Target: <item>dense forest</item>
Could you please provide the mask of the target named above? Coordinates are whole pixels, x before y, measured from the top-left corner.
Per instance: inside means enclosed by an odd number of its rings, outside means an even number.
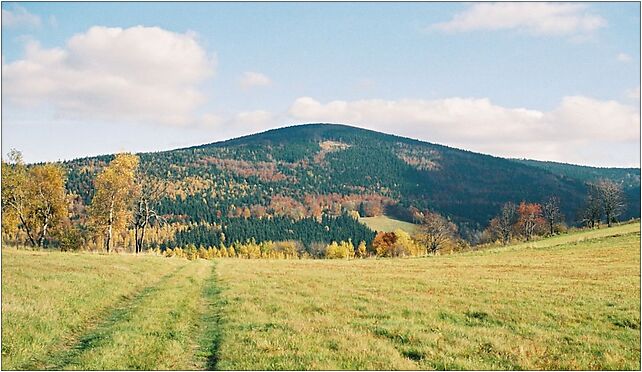
[[[151,239],[152,247],[177,247],[189,244],[209,246],[253,240],[257,242],[295,240],[308,247],[315,243],[352,240],[372,243],[376,233],[358,222],[357,217],[384,215],[415,223],[419,211],[431,211],[444,216],[458,226],[462,237],[469,238],[482,231],[507,203],[542,203],[552,196],[556,197],[567,224],[580,224],[588,190],[587,183],[601,179],[611,179],[623,187],[627,205],[618,218],[639,217],[640,199],[640,170],[580,167],[565,164],[505,159],[343,125],[329,124],[309,124],[282,128],[221,142],[170,151],[139,154],[139,170],[148,182],[162,186],[163,193],[155,202],[154,210],[167,229]],[[62,163],[67,178],[66,189],[73,197],[74,218],[82,221],[86,209],[95,197],[95,178],[115,156],[106,155],[69,161]]]

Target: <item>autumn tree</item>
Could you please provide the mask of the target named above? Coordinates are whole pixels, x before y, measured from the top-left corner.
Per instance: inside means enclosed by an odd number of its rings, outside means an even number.
[[[608,227],[611,227],[612,222],[623,212],[625,206],[624,195],[621,185],[618,184],[610,180],[599,180],[596,185],[601,202],[603,211],[605,215]]]
[[[7,229],[18,226],[24,230],[31,245],[40,247],[44,246],[51,232],[61,225],[68,216],[68,212],[65,188],[65,177],[64,172],[60,166],[52,164],[37,165],[27,169],[24,164],[21,153],[13,149],[9,155],[9,163],[2,163],[2,209],[8,225],[2,229]],[[11,226],[12,222],[16,226]]]
[[[63,169],[59,165],[51,164],[43,164],[45,165],[34,166],[29,173],[29,179],[27,185],[29,195],[32,200],[31,205],[31,222],[33,225],[33,230],[37,232],[37,245],[43,247],[51,231],[58,227],[68,216],[68,210],[65,187],[65,178]]]
[[[457,226],[439,214],[437,213],[427,211],[423,215],[419,229],[419,241],[426,245],[428,252],[434,254],[447,242],[455,238],[457,231]]]
[[[108,253],[111,249],[114,232],[124,229],[131,218],[133,201],[135,194],[135,174],[139,160],[137,156],[132,154],[123,153],[116,156],[102,171],[96,178],[94,182],[95,193],[91,203],[90,214],[94,225],[104,232],[105,237],[104,246]]]
[[[32,245],[36,246],[36,239],[27,222],[30,208],[30,201],[28,197],[27,182],[27,171],[23,161],[22,154],[13,148],[8,155],[8,162],[2,161],[2,226],[3,232],[14,232],[21,228],[25,231],[27,237]]]
[[[521,202],[518,208],[518,212],[519,216],[518,226],[522,234],[526,239],[526,240],[530,240],[538,227],[544,225],[544,220],[542,216],[542,210],[541,205],[535,203],[531,203]]]
[[[354,246],[351,241],[345,242],[344,240],[337,244],[334,240],[333,242],[326,246],[326,258],[331,259],[353,258],[355,254]]]
[[[365,241],[360,241],[360,242],[357,248],[356,253],[357,257],[362,258],[368,257],[367,256],[367,250]]]
[[[555,196],[550,196],[542,205],[542,215],[548,224],[550,236],[554,234],[554,226],[558,223],[562,221],[562,215],[560,209],[560,203],[559,198]]]
[[[397,238],[397,239],[393,246],[392,251],[392,257],[405,256],[419,256],[424,255],[426,251],[425,247],[421,245],[410,236],[407,232],[401,229],[396,229],[394,232]]]
[[[393,232],[378,232],[372,242],[372,246],[377,256],[388,256],[388,257],[392,256],[392,249],[397,240],[397,235]]]

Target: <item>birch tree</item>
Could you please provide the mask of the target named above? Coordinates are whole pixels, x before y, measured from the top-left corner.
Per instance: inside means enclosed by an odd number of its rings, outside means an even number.
[[[68,212],[65,188],[65,177],[63,169],[59,165],[47,164],[33,166],[28,169],[24,164],[21,153],[13,149],[9,155],[9,163],[2,162],[2,209],[5,216],[3,223],[9,223],[3,229],[8,230],[21,228],[26,234],[29,242],[32,246],[44,246],[48,240],[50,233],[60,226],[63,221],[68,217]]]
[[[35,166],[29,171],[28,192],[31,202],[31,217],[32,229],[37,232],[37,245],[41,247],[44,246],[47,239],[52,231],[59,227],[64,220],[68,217],[68,207],[66,198],[64,170],[58,165],[48,164]]]
[[[21,227],[24,230],[31,245],[36,246],[36,238],[28,223],[29,215],[31,207],[28,196],[27,179],[27,170],[23,161],[22,154],[13,148],[8,155],[8,162],[2,161],[2,197],[3,227],[3,231],[16,230]]]
[[[114,234],[126,227],[132,216],[132,206],[135,195],[135,173],[138,166],[139,160],[137,156],[132,154],[124,153],[117,155],[110,163],[96,178],[94,182],[95,193],[89,210],[92,222],[104,235],[104,248],[108,253],[112,247]]]

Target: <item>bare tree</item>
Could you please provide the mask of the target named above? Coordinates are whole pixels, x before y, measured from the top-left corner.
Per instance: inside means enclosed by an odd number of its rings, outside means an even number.
[[[133,221],[135,233],[135,252],[140,253],[144,250],[145,234],[146,230],[150,223],[154,221],[163,221],[163,219],[157,212],[156,208],[161,198],[165,193],[166,189],[166,185],[159,180],[153,180],[147,176],[145,172],[139,168],[136,177],[136,194]]]
[[[623,212],[625,206],[624,195],[621,185],[618,184],[610,180],[599,180],[596,185],[602,205],[603,210],[607,220],[607,224],[610,228],[612,222]]]
[[[420,239],[427,247],[429,253],[436,253],[444,243],[454,238],[457,233],[457,226],[439,214],[427,211],[425,212],[419,229],[420,231]]]
[[[581,221],[589,227],[594,228],[597,224],[599,228],[599,223],[601,219],[603,209],[599,190],[596,184],[589,183],[587,186],[588,192],[584,206],[580,213]]]
[[[508,202],[503,205],[499,215],[496,218],[496,228],[501,238],[504,245],[508,243],[513,227],[517,222],[519,218],[517,207],[513,202]]]
[[[542,215],[547,222],[549,229],[550,236],[554,234],[554,225],[562,221],[562,215],[560,209],[560,202],[558,197],[554,196],[550,196],[542,205]]]

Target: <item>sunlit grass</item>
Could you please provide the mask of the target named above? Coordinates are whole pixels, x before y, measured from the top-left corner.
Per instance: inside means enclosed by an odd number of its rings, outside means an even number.
[[[405,231],[411,234],[418,232],[418,225],[411,223],[395,219],[382,215],[383,216],[367,217],[360,217],[358,221],[366,225],[371,229],[375,231],[393,232],[398,229]]]
[[[164,275],[185,264],[184,260],[170,260],[159,257],[137,257],[129,255],[103,255],[50,252],[37,252],[2,248],[2,369],[35,368],[50,353],[55,352],[64,347],[87,328],[106,315],[106,311],[120,302],[124,302],[143,288],[156,282]]]
[[[313,369],[640,369],[640,224],[636,223],[608,229],[579,232],[534,242],[465,253],[422,258],[349,260],[259,260],[229,259],[191,261],[150,256],[79,254],[6,249],[2,250],[2,369]]]
[[[82,337],[75,348],[63,355],[52,366],[56,369],[106,370],[123,369],[146,370],[156,369],[167,370],[179,370],[194,369],[204,364],[194,359],[197,353],[199,329],[203,307],[201,298],[203,287],[211,276],[212,270],[211,261],[198,260],[187,264],[174,274],[166,278],[156,286],[142,293],[125,307],[116,309],[102,324]]]
[[[640,246],[639,223],[591,232],[579,233],[492,251],[415,259],[332,261],[304,261],[220,260],[217,267],[225,301],[219,368],[228,369],[640,369]]]

